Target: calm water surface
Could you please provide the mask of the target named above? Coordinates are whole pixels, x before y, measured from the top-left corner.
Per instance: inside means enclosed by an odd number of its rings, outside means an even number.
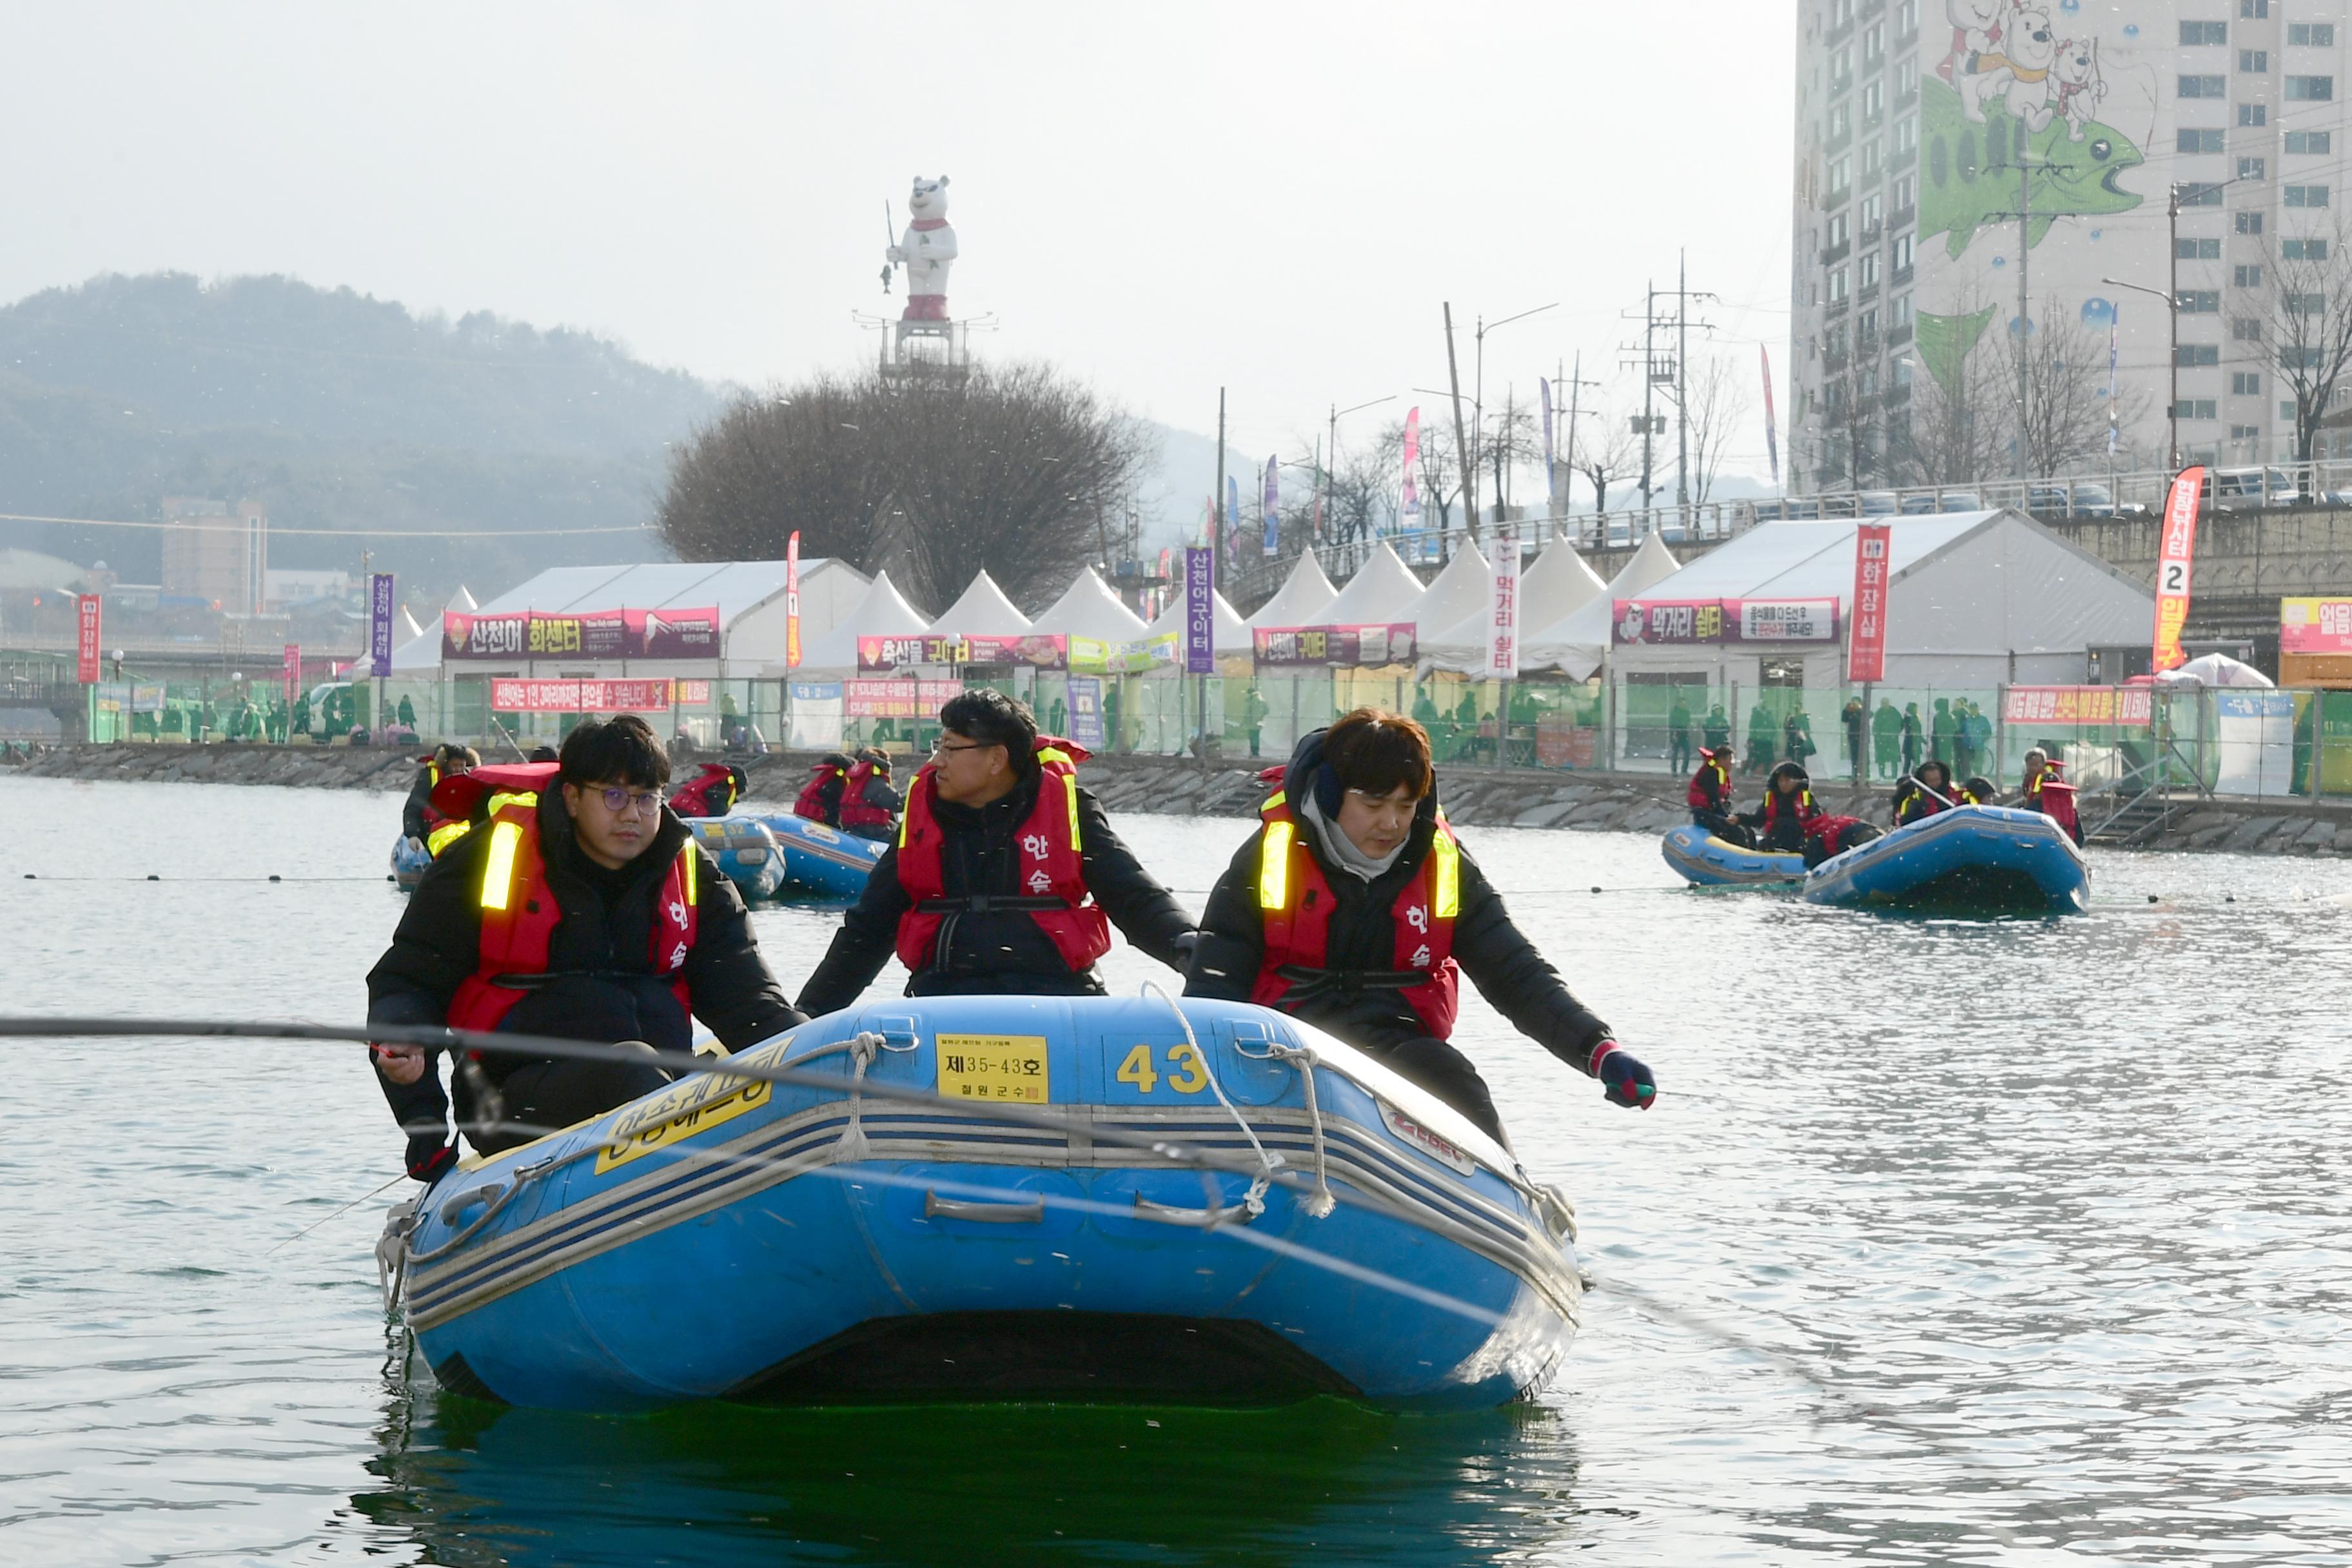
[[[1932,923],[1816,910],[1771,895],[1681,892],[1646,837],[1469,828],[1464,837],[1576,987],[1658,1071],[1664,1098],[1651,1114],[1621,1112],[1468,997],[1463,1038],[1491,1079],[1530,1169],[1575,1193],[1597,1291],[1559,1384],[1535,1405],[1470,1419],[1399,1419],[1334,1404],[1255,1415],[1046,1408],[817,1414],[715,1409],[611,1420],[447,1405],[402,1364],[380,1309],[370,1254],[383,1199],[288,1239],[396,1172],[400,1146],[357,1047],[233,1043],[11,1043],[0,1163],[0,1561],[15,1563],[2352,1563],[2352,1336],[2346,1333],[2352,1029],[2346,1017],[2352,867],[2227,857],[2096,856],[2096,913],[2063,922]],[[0,779],[0,950],[7,1011],[360,1019],[363,976],[401,909],[382,876],[397,800],[349,794]],[[1247,825],[1135,816],[1121,830],[1194,909]],[[795,990],[829,937],[830,916],[777,909],[756,917],[770,961]],[[1116,989],[1166,973],[1121,948],[1106,965]]]

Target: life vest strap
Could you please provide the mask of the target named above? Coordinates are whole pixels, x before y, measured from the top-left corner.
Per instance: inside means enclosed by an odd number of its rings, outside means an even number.
[[[1276,966],[1276,973],[1294,984],[1289,997],[1299,998],[1337,992],[1345,994],[1366,991],[1413,989],[1428,983],[1433,977],[1429,971],[1329,970],[1286,963]]]
[[[1074,907],[1059,897],[1022,895],[964,895],[941,897],[921,900],[915,904],[916,912],[929,914],[966,913],[983,914],[994,911],[1028,911],[1066,910]]]

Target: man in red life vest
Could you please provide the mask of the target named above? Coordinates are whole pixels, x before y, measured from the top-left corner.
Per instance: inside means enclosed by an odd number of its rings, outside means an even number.
[[[719,817],[728,815],[740,797],[748,778],[740,765],[719,763],[705,763],[697,777],[688,781],[671,796],[670,806],[680,817]]]
[[[872,748],[862,749],[845,776],[839,805],[839,826],[844,832],[877,842],[887,842],[895,836],[903,800],[890,784],[891,765],[887,754]]]
[[[1954,791],[1949,767],[1939,758],[1931,757],[1918,763],[1897,787],[1893,802],[1895,825],[1904,826],[1958,805],[1959,800]]]
[[[908,790],[900,828],[798,1000],[813,1017],[852,1005],[895,952],[909,972],[907,994],[1103,994],[1093,963],[1108,949],[1113,924],[1143,953],[1180,970],[1193,933],[1192,921],[1118,839],[1092,795],[1076,784],[1075,764],[1087,754],[1064,740],[1039,736],[1026,708],[992,689],[976,689],[952,699],[940,710],[940,742]]]
[[[437,856],[449,842],[466,831],[463,821],[453,822],[431,805],[432,793],[445,777],[462,775],[479,764],[478,755],[464,744],[445,743],[419,760],[420,765],[403,808],[403,831],[414,846]]]
[[[1454,837],[1438,805],[1427,735],[1417,723],[1377,710],[1360,709],[1300,740],[1277,791],[1261,809],[1262,824],[1212,889],[1186,986],[1187,995],[1253,1001],[1287,1012],[1366,1052],[1452,1105],[1500,1141],[1501,1121],[1478,1071],[1450,1041],[1463,972],[1511,1023],[1569,1064],[1599,1079],[1612,1103],[1646,1109],[1656,1094],[1652,1072],[1615,1042],[1607,1025],[1581,1005],[1507,914],[1500,898]]]
[[[1756,811],[1739,819],[1754,830],[1757,848],[1783,853],[1801,852],[1810,824],[1822,813],[1811,793],[1809,774],[1798,762],[1782,762],[1775,766],[1767,782],[1765,799]]]
[[[1735,750],[1729,743],[1701,749],[1699,764],[1686,786],[1686,800],[1695,824],[1706,828],[1712,836],[1744,847],[1752,846],[1752,837],[1733,815],[1734,797],[1731,777],[1736,760]]]
[[[2074,787],[2063,777],[2063,764],[2048,756],[2041,748],[2032,748],[2024,754],[2023,809],[2042,812],[2058,824],[2079,846],[2084,838],[2077,813]]]
[[[626,716],[583,723],[565,739],[558,763],[484,767],[441,783],[436,805],[475,826],[436,860],[404,912],[390,947],[369,975],[371,1023],[452,1027],[691,1049],[691,1013],[736,1050],[802,1021],[761,958],[740,898],[662,798],[668,760],[644,721]],[[588,1062],[487,1051],[464,1057],[453,1075],[457,1121],[478,1151],[496,1152],[656,1090],[668,1079],[654,1063]],[[370,1047],[384,1093],[408,1138],[409,1173],[429,1182],[456,1159],[446,1121],[449,1102],[427,1050],[414,1047]]]
[[[838,828],[841,804],[852,759],[839,752],[827,753],[812,768],[811,776],[801,791],[793,805],[793,816]]]

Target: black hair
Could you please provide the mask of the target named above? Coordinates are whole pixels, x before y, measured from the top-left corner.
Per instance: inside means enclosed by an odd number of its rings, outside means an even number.
[[[1810,776],[1808,771],[1800,763],[1793,761],[1782,761],[1772,769],[1768,780],[1769,785],[1777,789],[1778,781],[1785,777],[1795,777],[1803,787],[1810,787]]]
[[[1354,710],[1334,723],[1324,734],[1323,748],[1328,765],[1339,788],[1354,789],[1377,797],[1385,797],[1402,785],[1417,801],[1429,795],[1433,781],[1431,747],[1425,730],[1414,721],[1368,706]],[[1318,779],[1318,803],[1329,814],[1336,813],[1338,789],[1322,789]]]
[[[852,765],[852,760],[847,754],[838,752],[834,752],[824,754],[817,766],[821,768],[829,767],[845,770]]]
[[[625,713],[608,720],[591,719],[582,723],[564,739],[559,757],[561,781],[583,788],[616,784],[653,789],[666,784],[670,779],[670,762],[657,737],[643,719]]]
[[[1997,798],[1998,791],[1992,782],[1981,775],[1972,775],[1961,785],[1962,793],[1979,803],[1990,804]]]
[[[1016,776],[1025,778],[1035,771],[1034,751],[1037,733],[1034,718],[1024,705],[991,687],[968,689],[942,705],[939,719],[943,729],[983,745],[1004,745]]]
[[[560,761],[560,754],[555,747],[543,743],[534,747],[530,755],[529,761],[533,763],[541,763]]]

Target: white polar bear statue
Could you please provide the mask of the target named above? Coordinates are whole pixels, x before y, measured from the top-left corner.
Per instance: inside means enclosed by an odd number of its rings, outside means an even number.
[[[935,181],[915,177],[908,201],[910,220],[897,244],[887,249],[887,261],[907,267],[908,298],[900,320],[947,321],[947,282],[958,251],[956,234],[947,220],[949,178],[943,175]]]

